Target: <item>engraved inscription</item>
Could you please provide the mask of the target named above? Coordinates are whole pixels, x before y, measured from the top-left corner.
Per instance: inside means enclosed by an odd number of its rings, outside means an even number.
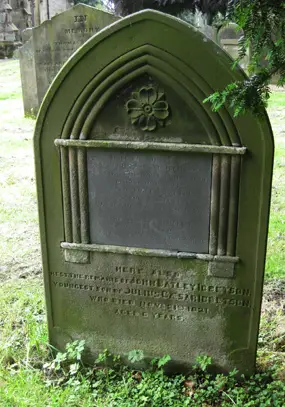
[[[108,277],[99,275],[82,274],[76,273],[53,272],[50,274],[54,277],[62,277],[72,279],[79,279],[90,280],[103,283],[110,284],[129,284],[140,285],[159,288],[175,288],[185,290],[201,292],[218,293],[218,294],[237,295],[250,296],[250,290],[233,287],[229,287],[209,285],[195,283],[176,281],[163,280],[161,279],[153,280],[145,278],[125,278],[109,276]],[[159,271],[162,273],[168,274],[173,273],[170,271]],[[173,277],[179,277],[179,273],[174,272]],[[152,273],[157,273],[159,270],[152,270]],[[140,273],[143,269],[137,269]],[[130,268],[130,270],[135,270],[135,268]],[[126,288],[126,290],[130,290],[130,288]]]
[[[79,28],[72,28],[64,29],[65,34],[75,34],[74,40],[66,41],[55,41],[51,44],[45,45],[41,48],[37,48],[35,51],[37,60],[37,66],[39,66],[42,72],[46,72],[49,76],[47,77],[50,84],[58,71],[59,71],[63,64],[67,61],[71,54],[75,52],[82,44],[83,42],[89,38],[90,34],[96,33],[100,29],[97,27],[81,27]],[[83,36],[77,39],[76,36],[78,34],[83,34]],[[89,36],[85,36],[86,33]]]
[[[65,34],[79,34],[92,33],[98,31],[98,28],[94,27],[89,27],[87,28],[69,28],[64,30]]]
[[[111,275],[59,272],[50,273],[53,286],[57,289],[77,290],[82,292],[86,292],[90,302],[100,306],[108,305],[108,309],[113,306],[113,313],[118,316],[156,319],[170,321],[183,322],[192,314],[209,315],[221,307],[250,308],[251,304],[251,293],[248,288],[198,283],[194,274],[190,269],[187,278],[179,271],[166,270],[155,268],[148,270],[141,267],[118,265],[111,271]]]
[[[49,85],[62,66],[68,59],[83,43],[100,30],[99,26],[95,26],[93,21],[89,18],[87,14],[80,15],[76,15],[70,16],[69,24],[64,23],[64,27],[55,27],[56,34],[51,38],[45,42],[41,40],[37,42],[37,46],[35,50],[35,54],[36,64],[39,68],[39,74],[41,78],[41,84]],[[57,41],[52,41],[54,37]]]
[[[87,15],[75,15],[74,17],[74,21],[75,23],[82,22],[86,22],[87,20]]]

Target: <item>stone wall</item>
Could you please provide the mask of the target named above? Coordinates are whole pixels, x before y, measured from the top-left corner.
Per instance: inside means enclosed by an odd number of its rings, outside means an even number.
[[[12,14],[13,21],[16,26],[19,30],[16,36],[19,41],[23,41],[22,34],[23,30],[31,27],[40,25],[40,24],[58,14],[67,10],[72,7],[73,3],[71,0],[10,0],[10,4],[13,9]]]
[[[0,0],[0,59],[7,58],[5,57],[12,58],[14,50],[16,46],[16,38],[17,28],[14,24],[12,18],[12,9],[11,5],[4,0]]]
[[[16,35],[18,41],[22,41],[22,37],[21,35],[22,31],[30,27],[32,27],[33,23],[33,9],[31,6],[31,1],[27,0],[10,0],[10,5],[11,5],[13,9],[12,14],[13,21],[16,26],[18,29],[18,31]]]

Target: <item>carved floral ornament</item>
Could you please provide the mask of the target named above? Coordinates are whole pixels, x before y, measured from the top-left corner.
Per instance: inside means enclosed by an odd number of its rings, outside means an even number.
[[[155,130],[159,126],[163,126],[165,122],[169,115],[169,106],[165,100],[165,94],[162,92],[160,92],[151,86],[141,88],[138,92],[132,92],[132,98],[126,104],[126,109],[131,119],[131,123],[139,126],[141,130],[146,131],[151,131]]]

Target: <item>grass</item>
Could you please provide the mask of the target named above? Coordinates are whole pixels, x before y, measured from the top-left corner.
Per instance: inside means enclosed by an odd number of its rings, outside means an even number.
[[[34,275],[41,272],[37,210],[32,142],[34,120],[23,118],[23,106],[21,96],[21,87],[19,71],[19,61],[0,61],[0,136],[1,140],[0,161],[0,222],[1,228],[0,251],[0,281],[20,275]],[[6,100],[1,100],[2,95],[7,95],[9,90],[11,95]],[[20,96],[14,98],[15,94]]]
[[[17,99],[22,98],[22,93],[20,85],[19,87],[20,82],[20,78],[19,63],[17,60],[12,60],[8,61],[2,60],[0,62],[0,78],[5,78],[5,81],[0,81],[0,101],[4,100]]]
[[[276,108],[274,107],[281,108],[285,107],[285,96],[283,91],[275,91],[274,93],[273,91],[269,100],[269,106],[268,104],[269,109]]]
[[[159,369],[146,372],[142,377],[131,369],[124,370],[121,366],[113,372],[108,369],[95,366],[92,372],[82,367],[74,369],[77,361],[64,359],[65,367],[46,369],[54,363],[48,344],[42,278],[40,277],[41,267],[32,143],[34,120],[24,118],[23,112],[18,61],[0,61],[0,68],[0,228],[1,232],[0,251],[0,407],[95,407],[159,407],[163,406],[180,407],[188,405],[208,407],[213,406],[284,406],[285,392],[284,386],[285,378],[285,227],[285,92],[273,91],[268,110],[274,130],[276,148],[266,268],[266,280],[260,332],[258,359],[259,376],[239,381],[233,375],[229,380],[223,376],[211,377],[201,368],[185,382],[183,377],[166,378]],[[72,365],[75,373],[69,372]]]
[[[275,153],[273,179],[271,207],[269,229],[267,253],[266,270],[265,277],[268,279],[277,277],[284,278],[285,276],[285,132],[284,127],[285,107],[285,92],[273,92],[270,101],[268,111],[271,121],[275,138]]]
[[[271,208],[269,230],[267,253],[266,272],[266,278],[279,277],[285,277],[285,192],[284,194],[285,186],[285,146],[281,144],[276,146],[275,156],[274,171]]]

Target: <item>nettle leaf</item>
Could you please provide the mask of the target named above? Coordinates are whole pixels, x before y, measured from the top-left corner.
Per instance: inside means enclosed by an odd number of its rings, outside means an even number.
[[[164,355],[163,357],[158,360],[158,368],[160,368],[167,364],[171,359],[170,355]]]

